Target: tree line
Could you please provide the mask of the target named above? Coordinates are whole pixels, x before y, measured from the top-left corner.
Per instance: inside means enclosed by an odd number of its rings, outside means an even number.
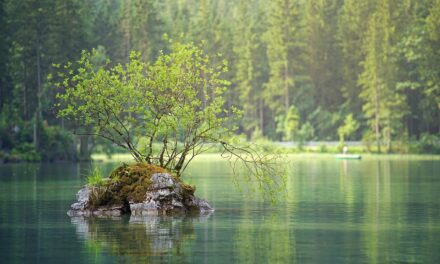
[[[127,63],[132,50],[139,51],[143,60],[152,61],[169,48],[167,38],[200,44],[206,52],[228,62],[229,70],[222,78],[229,80],[230,84],[225,94],[227,106],[235,105],[244,112],[238,130],[250,139],[267,138],[274,141],[341,140],[360,140],[380,151],[391,151],[404,142],[419,140],[437,142],[440,129],[440,0],[272,0],[67,0],[63,1],[45,0],[0,0],[0,150],[34,153],[46,159],[56,156],[69,157],[75,148],[65,128],[77,125],[68,120],[56,118],[54,108],[56,91],[48,80],[48,76],[56,74],[56,66],[79,59],[82,50],[97,49],[96,63],[104,63],[109,57],[113,63]],[[80,152],[87,156],[88,137],[79,137]]]

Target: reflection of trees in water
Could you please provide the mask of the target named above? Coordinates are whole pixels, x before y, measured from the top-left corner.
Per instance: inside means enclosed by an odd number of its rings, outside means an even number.
[[[95,252],[97,258],[103,253],[108,252],[112,255],[125,258],[131,261],[167,260],[171,260],[171,256],[176,260],[185,261],[185,253],[190,251],[186,250],[195,239],[194,226],[194,222],[201,222],[207,220],[208,215],[194,217],[188,216],[179,216],[175,217],[167,216],[138,216],[106,218],[93,218],[75,217],[71,219],[72,223],[76,226],[77,236],[85,240],[87,248]]]
[[[246,210],[242,214],[247,216],[242,218],[243,220],[238,223],[234,238],[234,246],[238,252],[238,263],[295,263],[296,255],[296,248],[295,231],[290,224],[292,220],[287,210],[278,211],[261,218],[257,215],[252,215],[252,210]]]

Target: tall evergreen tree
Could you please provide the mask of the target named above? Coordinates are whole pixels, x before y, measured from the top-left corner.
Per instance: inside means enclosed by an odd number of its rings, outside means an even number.
[[[299,71],[300,69],[300,55],[298,51],[301,46],[299,36],[299,21],[298,2],[293,0],[276,0],[270,2],[267,21],[268,21],[267,30],[265,33],[265,40],[267,43],[267,55],[268,59],[270,76],[268,81],[265,85],[264,93],[265,103],[273,113],[272,116],[287,115],[292,101],[292,96],[295,92],[296,84],[296,77],[300,75]],[[276,119],[281,120],[282,118]]]
[[[271,2],[268,13],[268,25],[266,35],[268,60],[270,68],[270,77],[267,84],[265,93],[267,103],[272,110],[277,114],[283,113],[287,114],[291,101],[292,91],[295,84],[295,63],[297,58],[294,53],[298,40],[298,20],[299,15],[297,2],[292,0],[276,0]]]
[[[7,68],[7,62],[9,58],[8,53],[9,39],[9,35],[6,18],[6,13],[4,9],[4,4],[5,0],[0,0],[0,40],[1,38],[0,45],[0,113],[2,112],[3,106],[8,100],[12,99],[11,87],[9,83],[9,78]]]
[[[313,95],[315,103],[320,106],[329,111],[333,111],[337,110],[342,102],[341,100],[340,87],[342,86],[341,79],[341,56],[340,47],[337,41],[337,17],[341,4],[341,0],[309,0],[305,6],[306,14],[304,19],[305,29],[304,36],[306,40],[306,63],[307,71],[313,85]]]
[[[122,52],[124,60],[128,60],[129,56],[131,50],[135,50],[140,51],[145,59],[151,59],[156,56],[158,51],[161,47],[160,43],[163,33],[163,22],[160,17],[158,9],[160,1],[155,0],[123,0],[121,8],[121,13],[120,30],[122,34],[123,51]]]
[[[365,33],[367,30],[368,23],[367,23],[369,15],[371,11],[371,1],[346,0],[341,8],[338,23],[338,33],[337,31],[338,42],[341,48],[341,69],[343,82],[341,86],[341,92],[344,99],[344,103],[348,109],[347,112],[361,114],[363,101],[358,97],[361,91],[361,87],[358,83],[358,77],[362,71],[362,67],[360,63],[364,57],[364,52],[360,48],[363,42]]]
[[[365,53],[365,58],[362,64],[364,69],[360,76],[359,81],[363,89],[361,95],[364,101],[363,110],[366,117],[374,132],[377,147],[379,152],[381,151],[381,141],[385,141],[389,152],[391,149],[392,136],[401,128],[401,123],[405,107],[405,101],[401,94],[396,91],[396,66],[392,58],[394,26],[391,19],[391,13],[392,7],[389,0],[377,1],[375,8],[369,19],[367,32],[364,39],[363,49]]]
[[[263,92],[265,57],[263,44],[259,35],[261,28],[260,23],[259,6],[256,0],[252,2],[241,0],[234,11],[234,24],[236,25],[233,39],[234,63],[235,75],[233,80],[240,98],[240,105],[244,112],[244,117],[243,126],[248,135],[257,129],[264,134],[264,105],[262,93]]]

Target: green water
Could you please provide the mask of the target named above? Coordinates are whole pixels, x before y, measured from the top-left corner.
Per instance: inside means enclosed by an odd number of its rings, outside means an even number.
[[[248,263],[440,263],[440,161],[425,159],[395,159],[370,157],[360,161],[342,161],[331,157],[295,156],[288,179],[286,200],[274,206],[254,196],[246,196],[231,185],[231,173],[226,163],[212,157],[197,160],[189,170],[185,180],[198,186],[196,194],[209,200],[216,210],[213,214],[199,217],[138,218],[93,219],[70,218],[65,214],[83,180],[83,174],[89,167],[85,164],[30,164],[0,165],[0,263]],[[116,164],[100,164],[106,172],[111,170]]]

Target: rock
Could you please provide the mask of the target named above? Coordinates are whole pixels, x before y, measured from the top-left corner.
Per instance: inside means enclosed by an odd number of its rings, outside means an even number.
[[[124,209],[124,205],[112,205],[99,207],[94,210],[90,209],[90,204],[91,187],[86,186],[80,189],[76,195],[77,202],[71,205],[70,210],[66,213],[70,216],[110,216],[120,216]]]
[[[89,198],[91,190],[88,186],[86,186],[84,187],[78,191],[77,195],[76,193],[77,202],[71,205],[71,210],[77,210],[77,211],[81,210],[85,210],[89,202]]]
[[[207,201],[199,198],[193,195],[193,191],[187,191],[180,181],[176,180],[173,176],[167,173],[155,173],[151,175],[151,183],[148,187],[142,202],[126,201],[124,205],[107,205],[94,208],[90,205],[91,188],[87,186],[78,191],[76,196],[77,202],[71,205],[68,215],[71,216],[118,216],[127,212],[131,213],[132,216],[165,215],[185,214],[190,212],[204,214],[215,211]]]
[[[193,196],[187,200],[186,203],[186,205],[190,208],[194,208],[192,209],[200,211],[200,213],[206,213],[214,211],[214,210],[209,204],[206,200]]]

